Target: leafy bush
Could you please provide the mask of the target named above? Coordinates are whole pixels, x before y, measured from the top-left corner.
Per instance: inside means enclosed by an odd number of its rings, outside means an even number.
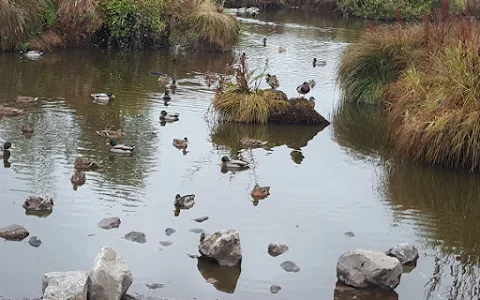
[[[397,18],[397,11],[398,9],[403,17],[409,19],[415,18],[418,19],[422,18],[425,12],[430,12],[433,7],[439,0],[339,0],[339,6],[343,13],[347,15],[351,15],[364,18],[389,20],[393,20]]]

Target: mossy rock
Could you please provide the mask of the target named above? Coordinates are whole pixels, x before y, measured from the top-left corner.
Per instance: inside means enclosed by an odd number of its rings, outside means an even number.
[[[326,126],[330,125],[330,122],[317,112],[314,107],[314,102],[307,100],[303,98],[294,98],[289,100],[285,100],[269,101],[269,112],[270,110],[269,119],[269,123],[292,124],[301,124],[314,125],[321,124]]]

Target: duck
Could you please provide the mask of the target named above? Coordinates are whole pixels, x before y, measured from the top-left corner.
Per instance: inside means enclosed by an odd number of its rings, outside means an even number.
[[[110,92],[106,93],[97,93],[91,94],[91,98],[92,97],[94,101],[98,102],[105,103],[112,101],[115,99],[115,96]]]
[[[162,99],[165,101],[169,101],[171,100],[171,96],[169,94],[169,90],[165,90],[164,95],[163,94]]]
[[[179,113],[173,112],[167,113],[167,112],[163,110],[160,115],[160,121],[169,122],[174,122],[179,120]]]
[[[170,79],[167,74],[161,74],[157,80],[158,83],[162,85],[166,85],[169,84],[170,80]]]
[[[74,165],[75,169],[80,170],[92,170],[97,169],[102,167],[101,163],[103,162],[99,161],[96,161],[92,159],[83,157],[77,157]]]
[[[270,195],[269,190],[270,192],[270,187],[268,186],[262,187],[257,184],[255,184],[254,188],[251,193],[251,196],[256,199],[261,199],[265,198]]]
[[[22,133],[34,133],[34,129],[32,125],[32,124],[25,124],[21,126],[21,129]]]
[[[30,59],[39,59],[43,54],[43,52],[39,51],[35,51],[31,50],[26,53],[24,53],[24,56]]]
[[[279,87],[279,82],[276,76],[277,75],[273,75],[267,74],[266,77],[267,83],[272,87],[270,88],[275,89]]]
[[[316,99],[312,96],[313,97],[309,97],[308,101],[310,105],[314,108],[315,108],[315,101]]]
[[[170,90],[175,91],[177,88],[176,80],[174,79],[173,79],[171,84],[169,85],[169,89],[172,89]]]
[[[8,141],[4,143],[3,146],[0,147],[0,156],[3,158],[8,158],[10,154],[10,149],[12,148],[12,144]]]
[[[269,142],[265,141],[248,138],[242,138],[241,140],[241,144],[244,146],[249,147],[254,147],[252,148],[258,147],[262,147],[264,146]]]
[[[310,81],[308,82],[310,87],[313,89],[316,85],[316,83],[314,79],[310,79],[312,80],[308,80]]]
[[[84,172],[82,171],[75,170],[75,171],[71,178],[71,183],[75,185],[81,185],[85,183],[86,181],[86,176]]]
[[[185,137],[182,141],[182,139],[173,139],[173,143],[172,141],[173,146],[179,149],[186,149],[188,146],[188,138]]]
[[[223,156],[221,160],[222,162],[222,168],[231,169],[247,169],[249,168],[249,164],[246,162],[242,160],[232,160],[228,157],[227,156]]]
[[[192,207],[195,203],[195,201],[194,201],[196,196],[193,194],[181,196],[178,193],[175,197],[174,206],[178,208],[188,209]]]
[[[324,66],[326,65],[326,61],[317,61],[317,60],[315,57],[312,64],[314,66],[312,67],[320,66]]]
[[[23,110],[10,107],[8,107],[0,106],[0,116],[17,116],[23,113],[24,112]]]
[[[40,98],[36,97],[26,96],[20,96],[20,95],[16,97],[15,100],[18,103],[22,103],[26,104],[34,102],[38,100]]]
[[[263,40],[263,46],[265,47],[267,42],[267,38],[265,37]]]
[[[126,133],[121,130],[123,129],[119,129],[115,131],[111,130],[106,130],[96,131],[97,134],[106,138],[122,138],[126,136]]]
[[[296,89],[300,96],[301,94],[303,99],[303,96],[310,92],[310,87],[308,82],[304,82],[304,83],[298,86],[297,89]]]
[[[212,73],[211,72],[207,72],[206,74],[205,72],[205,79],[208,87],[210,88],[212,84],[214,81],[214,77]]]
[[[287,51],[287,49],[283,47],[279,47],[279,53],[282,53]]]
[[[110,140],[110,147],[109,151],[112,153],[121,154],[132,154],[135,150],[136,149],[135,145],[129,146],[131,145],[117,144],[115,140]]]

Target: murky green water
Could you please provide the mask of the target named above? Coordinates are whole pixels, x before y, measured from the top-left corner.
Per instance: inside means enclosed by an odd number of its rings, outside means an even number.
[[[17,299],[40,296],[42,274],[49,271],[90,270],[94,258],[102,246],[111,246],[127,259],[134,275],[131,291],[145,295],[181,299],[349,299],[353,296],[335,291],[335,268],[337,259],[346,249],[365,248],[383,251],[398,242],[413,242],[422,253],[416,269],[404,275],[396,293],[377,299],[477,299],[478,294],[480,177],[427,167],[395,159],[383,129],[383,113],[373,107],[339,106],[339,94],[335,87],[335,67],[342,49],[358,36],[361,23],[300,12],[291,11],[262,15],[256,19],[241,19],[245,30],[238,50],[246,52],[250,67],[263,66],[261,59],[269,58],[269,72],[279,77],[281,89],[291,96],[296,96],[295,87],[303,81],[315,78],[317,85],[311,94],[317,99],[316,110],[334,122],[330,127],[246,126],[231,124],[213,126],[204,120],[214,91],[206,86],[203,76],[205,71],[220,72],[232,58],[231,54],[187,53],[174,65],[168,52],[117,53],[98,50],[70,50],[46,54],[40,61],[27,61],[14,54],[0,54],[0,103],[9,103],[17,94],[42,97],[38,103],[23,106],[26,115],[0,119],[0,136],[16,145],[8,164],[0,170],[0,227],[16,222],[44,241],[40,248],[32,248],[27,242],[0,242],[0,299]],[[199,236],[190,230],[200,227],[208,232],[230,228],[239,229],[244,256],[241,272],[213,268],[188,257],[187,253],[196,254]],[[175,76],[180,86],[167,109],[181,113],[179,122],[161,127],[157,117],[164,108],[163,91],[149,71],[161,71]],[[122,142],[137,144],[138,152],[130,158],[111,157],[107,152],[108,145],[94,132],[108,127],[122,128],[129,134]],[[25,215],[21,204],[28,195],[42,192],[52,194],[56,200],[53,213],[45,218]],[[75,190],[70,183],[75,158],[81,154],[104,161],[105,169],[87,173],[87,182]],[[220,157],[237,153],[254,164],[254,169],[233,174],[220,172]],[[176,193],[194,193],[198,196],[194,207],[175,216],[172,204]],[[272,149],[241,150],[239,139],[245,135],[270,140]],[[89,93],[113,91],[118,99],[113,104],[104,106],[92,103]],[[255,183],[271,186],[271,196],[255,203],[249,195]],[[273,259],[267,253],[267,244],[273,241],[287,242],[291,250]],[[97,228],[98,221],[108,215],[122,218],[121,228],[107,231]],[[132,230],[145,232],[146,244],[136,244],[121,238]],[[172,139],[185,137],[192,141],[186,156],[171,145]],[[279,265],[286,260],[297,262],[300,273],[286,273]],[[31,121],[36,131],[31,138],[21,135],[20,126]],[[327,61],[327,67],[311,68],[312,57]],[[269,288],[273,283],[283,287],[277,295],[271,295]],[[190,219],[205,215],[211,217],[205,223],[196,223]],[[145,284],[165,284],[161,289],[149,290]],[[177,231],[171,237],[163,233],[169,226]],[[348,230],[356,233],[354,240],[343,236]],[[160,246],[159,241],[173,241],[171,247]],[[261,46],[263,37],[268,34],[268,47]],[[287,47],[287,52],[279,54],[278,46]]]

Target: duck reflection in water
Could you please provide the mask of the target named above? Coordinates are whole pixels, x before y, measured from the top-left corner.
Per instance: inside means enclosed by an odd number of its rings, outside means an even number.
[[[198,270],[202,276],[207,282],[211,284],[219,291],[232,294],[236,290],[237,283],[241,273],[241,266],[231,267],[221,266],[214,262],[205,259],[200,257],[197,261],[197,266]]]

